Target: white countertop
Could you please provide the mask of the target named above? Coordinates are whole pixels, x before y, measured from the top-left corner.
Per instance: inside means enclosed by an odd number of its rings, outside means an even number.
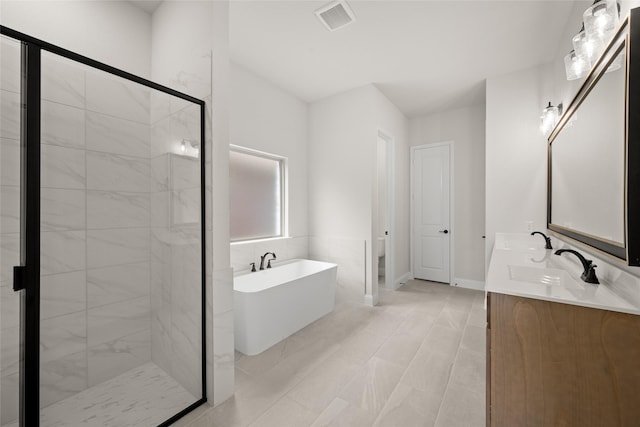
[[[582,266],[574,255],[565,253],[561,256],[554,255],[555,250],[544,250],[544,239],[538,235],[497,233],[486,283],[486,291],[562,303],[640,315],[640,307],[625,299],[616,292],[614,286],[599,275],[600,284],[596,285],[583,282],[580,278]],[[589,254],[583,253],[588,260]]]

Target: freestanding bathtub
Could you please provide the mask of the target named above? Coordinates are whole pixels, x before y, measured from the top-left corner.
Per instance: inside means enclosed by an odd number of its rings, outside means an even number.
[[[287,262],[266,270],[238,275],[234,279],[234,322],[235,348],[242,353],[248,355],[255,355],[260,353],[333,310],[335,303],[337,264],[302,259]]]

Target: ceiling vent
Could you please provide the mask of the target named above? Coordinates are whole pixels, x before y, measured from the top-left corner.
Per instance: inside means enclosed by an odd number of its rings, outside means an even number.
[[[320,21],[324,24],[329,31],[334,31],[347,25],[355,21],[355,15],[347,3],[343,0],[339,0],[324,6],[315,12]]]

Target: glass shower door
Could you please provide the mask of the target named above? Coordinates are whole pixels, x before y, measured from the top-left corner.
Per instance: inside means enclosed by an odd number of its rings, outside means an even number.
[[[27,426],[122,426],[165,425],[206,401],[204,337],[203,162],[202,153],[204,102],[2,27],[0,42],[0,310],[0,426],[17,426],[20,420]]]
[[[42,53],[41,268],[40,370],[41,425],[143,426],[159,424],[203,398],[201,212],[200,145],[201,128],[200,105],[46,51]]]

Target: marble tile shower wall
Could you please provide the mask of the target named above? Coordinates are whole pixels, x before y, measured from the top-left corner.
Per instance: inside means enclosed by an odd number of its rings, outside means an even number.
[[[150,94],[147,90],[50,55],[43,55],[42,106],[41,273],[41,405],[46,406],[151,360],[150,273],[150,197],[151,185],[149,117]],[[18,184],[3,176],[2,183],[2,318],[2,424],[16,418],[17,412],[18,361],[17,323],[18,298],[10,289],[11,266],[16,264],[19,207]],[[2,83],[2,171],[8,173],[19,164],[18,88]],[[17,65],[5,63],[3,50],[3,72]]]
[[[201,296],[200,193],[200,158],[180,155],[180,144],[183,140],[193,154],[190,144],[200,145],[200,111],[199,106],[159,93],[153,93],[151,101],[151,132],[153,143],[150,151],[152,176],[151,201],[151,323],[152,361],[168,373],[194,396],[201,396]]]
[[[56,300],[77,299],[78,305],[74,311],[58,313],[43,324],[41,357],[44,363],[51,362],[51,378],[43,368],[42,404],[46,405],[83,389],[97,384],[150,360],[151,339],[150,326],[150,230],[149,91],[141,87],[57,58],[43,59],[43,101],[42,138],[43,142],[42,237],[42,287]],[[52,348],[65,349],[48,357],[48,339]],[[43,297],[43,313],[50,302]],[[65,381],[66,376],[75,378],[76,382]],[[50,281],[62,284],[54,289]]]

